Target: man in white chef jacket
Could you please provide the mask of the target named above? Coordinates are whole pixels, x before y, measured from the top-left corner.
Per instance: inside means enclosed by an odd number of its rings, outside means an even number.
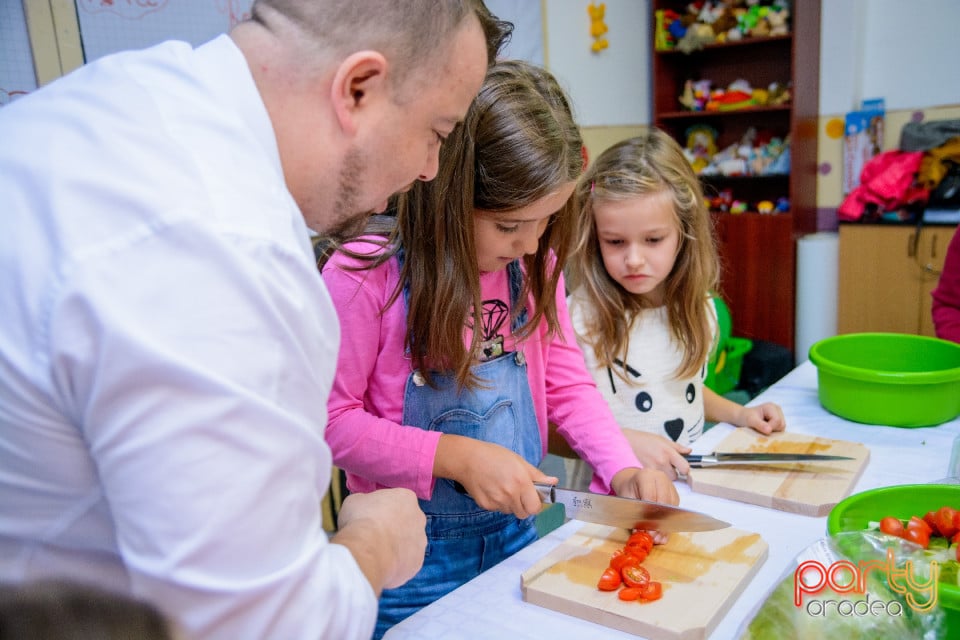
[[[379,591],[404,583],[421,567],[425,543],[424,518],[411,491],[392,490],[347,498],[339,515],[340,530],[330,542],[322,529],[319,504],[330,482],[331,456],[324,439],[326,405],[339,343],[339,322],[316,269],[308,231],[346,235],[364,222],[368,212],[384,210],[389,195],[436,174],[439,145],[463,117],[509,29],[475,0],[256,0],[251,19],[197,49],[179,41],[102,58],[0,110],[0,523],[0,581],[23,582],[53,576],[95,584],[152,601],[181,626],[188,638],[363,638],[372,634]]]

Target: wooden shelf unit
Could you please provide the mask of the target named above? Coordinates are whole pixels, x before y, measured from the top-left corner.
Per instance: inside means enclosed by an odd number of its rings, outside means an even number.
[[[708,198],[730,188],[734,198],[751,203],[787,196],[791,210],[773,215],[714,213],[722,268],[721,292],[731,310],[735,335],[773,342],[794,350],[796,239],[817,230],[817,134],[819,111],[820,0],[795,0],[791,3],[790,34],[771,37],[748,37],[738,41],[712,44],[689,54],[673,49],[660,51],[654,48],[656,23],[655,12],[651,19],[652,83],[652,122],[685,146],[687,129],[696,124],[707,124],[717,131],[716,145],[719,151],[739,141],[750,126],[790,140],[790,173],[783,175],[743,176],[701,176]],[[686,111],[679,101],[687,80],[710,80],[713,87],[726,87],[736,79],[745,79],[753,88],[765,88],[775,82],[789,85],[790,103],[731,111]],[[677,0],[654,0],[652,10],[671,9],[682,15],[688,3]]]

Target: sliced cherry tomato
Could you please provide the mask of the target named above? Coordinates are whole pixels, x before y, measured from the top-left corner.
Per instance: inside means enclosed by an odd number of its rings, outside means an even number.
[[[934,529],[926,520],[926,518],[922,519],[916,516],[912,516],[906,525],[907,529],[916,528],[923,530],[928,536],[933,533]],[[928,515],[935,513],[931,512]]]
[[[960,531],[956,532],[951,539],[952,544],[953,543],[960,543]]]
[[[632,547],[630,553],[637,557],[641,564],[648,556],[648,551],[639,547]]]
[[[622,581],[620,572],[612,568],[607,568],[604,571],[597,585],[599,590],[604,591],[613,591],[619,588]]]
[[[627,548],[638,547],[644,549],[647,553],[653,548],[654,544],[653,538],[647,531],[639,531],[630,535],[626,544]]]
[[[904,532],[904,526],[901,520],[891,516],[883,518],[880,522],[880,531],[887,534],[899,537],[902,537]]]
[[[643,588],[639,587],[623,587],[618,593],[619,599],[626,601],[633,601],[639,599],[642,595]]]
[[[915,543],[926,549],[929,544],[930,532],[927,530],[920,527],[908,527],[903,536],[904,539]]]
[[[936,529],[936,523],[935,519],[936,515],[936,511],[929,511],[924,515],[922,519],[915,516],[914,515],[911,519],[915,518],[922,521],[929,527],[930,531],[927,532],[930,533]]]
[[[650,581],[650,574],[643,566],[629,566],[622,568],[621,573],[623,583],[630,587],[641,587]]]
[[[609,566],[617,571],[621,571],[626,566],[639,566],[642,561],[640,557],[631,551],[620,550],[614,554],[614,555],[611,559]]]
[[[662,596],[662,584],[657,581],[649,581],[642,589],[640,596],[641,599],[645,601],[652,601],[660,599]]]
[[[935,517],[936,529],[941,536],[948,537],[952,537],[957,531],[957,527],[953,524],[957,510],[948,506],[943,506],[936,512]]]

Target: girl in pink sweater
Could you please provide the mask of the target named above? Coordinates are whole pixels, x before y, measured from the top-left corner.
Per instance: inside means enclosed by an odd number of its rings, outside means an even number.
[[[395,226],[389,238],[370,236],[340,248],[325,265],[322,275],[340,315],[342,336],[337,373],[329,400],[327,436],[336,464],[346,470],[349,490],[362,493],[381,487],[406,487],[416,492],[427,515],[428,547],[423,569],[407,585],[382,593],[376,635],[536,539],[533,517],[542,507],[533,482],[556,482],[537,468],[546,450],[548,420],[558,425],[558,432],[595,470],[593,490],[676,504],[679,498],[669,478],[660,471],[643,469],[586,370],[567,313],[561,268],[567,257],[578,206],[570,199],[583,166],[581,138],[564,93],[547,71],[521,61],[502,61],[493,66],[465,121],[444,141],[436,180],[426,176],[399,198]]]

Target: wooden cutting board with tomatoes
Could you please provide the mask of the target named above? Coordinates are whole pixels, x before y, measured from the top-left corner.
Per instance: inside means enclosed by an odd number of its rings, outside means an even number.
[[[853,460],[845,460],[803,463],[749,464],[709,467],[690,470],[686,480],[693,491],[784,511],[817,517],[827,515],[836,504],[849,495],[869,461],[869,449],[860,443],[811,436],[786,432],[765,436],[750,429],[740,428],[732,431],[716,448],[717,452],[769,453],[794,453],[848,456]]]
[[[621,600],[618,589],[605,591],[599,589],[598,584],[617,553],[623,551],[629,537],[629,531],[596,524],[584,524],[578,531],[521,575],[521,590],[524,601],[612,628],[656,640],[673,640],[708,637],[723,615],[766,559],[769,547],[759,534],[731,528],[706,532],[670,534],[666,543],[654,546],[640,564],[649,579],[660,584],[660,597],[654,600]]]

